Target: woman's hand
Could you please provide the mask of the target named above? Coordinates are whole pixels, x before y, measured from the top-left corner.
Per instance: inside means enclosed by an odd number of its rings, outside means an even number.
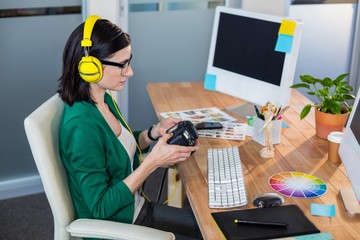
[[[198,150],[200,148],[197,146],[189,146],[171,145],[167,143],[168,139],[170,139],[172,135],[173,134],[166,134],[158,140],[158,141],[154,146],[152,150],[144,161],[148,160],[146,159],[151,159],[150,161],[158,167],[163,167],[173,165],[179,162],[184,161],[188,158],[190,157],[191,153]]]
[[[152,130],[151,135],[155,138],[160,137],[165,135],[167,130],[181,121],[181,119],[179,118],[167,118],[162,120],[152,128]]]

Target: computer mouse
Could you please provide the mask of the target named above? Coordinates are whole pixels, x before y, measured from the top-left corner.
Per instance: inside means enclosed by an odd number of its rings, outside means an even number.
[[[261,208],[265,208],[278,206],[284,203],[284,198],[278,194],[276,193],[263,193],[255,196],[254,197],[252,201],[255,206]]]

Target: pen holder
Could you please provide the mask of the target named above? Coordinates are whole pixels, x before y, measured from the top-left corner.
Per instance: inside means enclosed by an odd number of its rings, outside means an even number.
[[[253,130],[252,139],[262,145],[265,146],[265,135],[266,129],[264,129],[260,132],[259,132],[262,127],[264,126],[265,122],[265,121],[257,117],[254,117],[254,121]],[[272,144],[276,144],[280,143],[281,137],[282,124],[282,120],[274,120],[273,119],[271,128],[272,134]]]

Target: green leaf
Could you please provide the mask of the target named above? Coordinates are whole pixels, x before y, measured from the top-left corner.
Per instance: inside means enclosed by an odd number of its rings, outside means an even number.
[[[335,91],[339,92],[338,93],[346,94],[351,92],[350,89],[345,86],[343,86]]]
[[[296,89],[297,88],[305,88],[309,89],[311,88],[307,85],[309,84],[302,83],[298,83],[300,84],[295,84],[289,87],[294,88]]]
[[[324,100],[321,107],[321,111],[327,113],[329,113],[329,110],[331,113],[331,108],[333,104],[333,102],[332,104],[333,100],[328,98],[324,99]]]
[[[346,74],[342,74],[338,76],[335,80],[335,81],[339,81],[339,82],[343,80],[345,77],[349,76],[349,73],[344,73]]]
[[[351,94],[345,94],[344,93],[343,98],[347,100],[351,100],[355,99],[355,96]]]
[[[350,74],[347,73],[345,74],[339,75],[333,82],[334,85],[336,86],[343,85],[347,83],[347,81],[341,81]]]
[[[333,82],[332,79],[331,79],[327,77],[325,78],[320,82],[322,86],[327,87],[332,87],[333,86]]]
[[[307,104],[303,109],[301,113],[300,114],[300,118],[301,120],[305,118],[309,113],[311,109],[312,105],[311,104]]]
[[[317,91],[319,92],[321,96],[328,96],[329,95],[329,91],[325,88],[326,89],[321,89]]]
[[[302,82],[310,84],[316,84],[317,81],[313,76],[309,75],[300,75],[300,78]]]
[[[349,92],[349,93],[353,91],[353,87],[349,85],[344,86],[340,87],[343,89],[347,89]]]
[[[332,83],[333,85],[338,87],[339,85],[343,83],[344,82],[342,82],[338,80],[333,80]]]
[[[335,114],[341,114],[341,106],[338,104],[332,104],[331,107],[331,112]]]
[[[340,83],[336,86],[341,87],[347,84],[347,82],[343,81],[342,82],[338,82]],[[335,79],[334,81],[336,81]]]
[[[342,95],[334,95],[332,99],[333,101],[338,102],[344,102],[344,99]]]

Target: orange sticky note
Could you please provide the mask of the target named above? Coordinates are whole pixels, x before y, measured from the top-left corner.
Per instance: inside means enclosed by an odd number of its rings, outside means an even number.
[[[282,34],[292,36],[294,35],[296,24],[296,22],[294,21],[283,19],[279,29],[279,34]]]

